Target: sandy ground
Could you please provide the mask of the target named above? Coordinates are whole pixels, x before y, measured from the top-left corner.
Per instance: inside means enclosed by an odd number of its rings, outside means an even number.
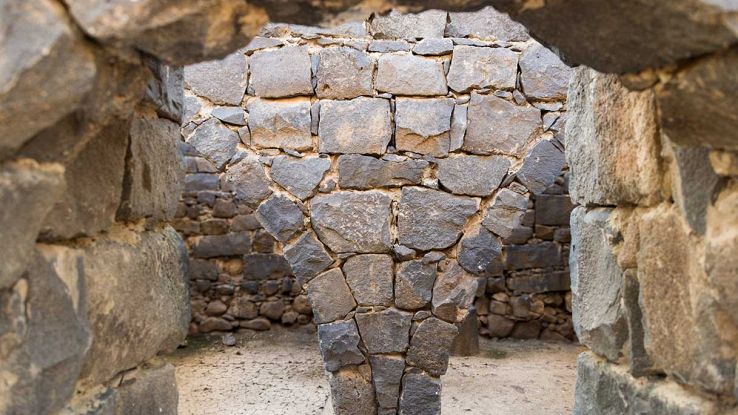
[[[332,415],[329,387],[323,371],[315,334],[305,329],[287,330],[278,328],[268,332],[237,334],[238,344],[234,347],[224,347],[218,338],[191,338],[188,347],[182,348],[168,358],[176,367],[177,382],[180,390],[179,414],[187,415]],[[575,356],[583,349],[573,345],[532,341],[493,341],[482,339],[480,355],[472,357],[452,357],[447,375],[443,377],[443,411],[444,415],[469,414],[524,415],[534,414],[569,415],[572,409],[575,375]]]

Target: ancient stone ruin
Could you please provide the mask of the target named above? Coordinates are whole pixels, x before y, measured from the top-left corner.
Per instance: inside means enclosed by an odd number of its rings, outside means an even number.
[[[158,356],[181,345],[187,332],[266,328],[272,323],[316,323],[337,414],[439,414],[442,376],[455,334],[479,321],[480,330],[496,337],[574,338],[589,348],[577,362],[576,414],[731,414],[737,411],[738,287],[738,120],[733,105],[738,97],[738,6],[732,1],[680,0],[647,5],[637,0],[345,1],[296,1],[188,0],[182,1],[0,0],[0,389],[0,414],[176,414],[178,401],[173,368]],[[360,24],[369,12],[389,10],[393,5],[419,14],[382,13]],[[421,9],[477,10],[488,4],[498,7],[469,14]],[[321,28],[279,24],[269,23],[321,24]],[[571,209],[571,248],[566,218]]]

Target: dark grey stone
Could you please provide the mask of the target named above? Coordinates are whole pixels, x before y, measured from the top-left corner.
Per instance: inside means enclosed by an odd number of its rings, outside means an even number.
[[[361,364],[365,360],[364,356],[358,348],[359,343],[361,339],[354,319],[327,324],[323,324],[319,325],[317,330],[321,353],[325,366],[326,371],[334,372],[344,366]]]
[[[196,173],[194,174],[186,174],[184,181],[184,192],[215,191],[219,190],[220,181],[220,177],[218,174],[202,173]]]
[[[501,48],[486,48],[460,45],[454,47],[453,57],[448,75],[448,86],[457,93],[464,93],[472,90],[490,88],[511,90],[515,87],[518,63],[518,55],[509,49]]]
[[[338,47],[336,48],[325,48],[319,51],[319,62],[316,74],[317,79],[316,96],[321,99],[349,99],[364,95],[373,95],[373,78],[375,63],[367,54],[350,47]]]
[[[315,190],[322,180],[325,174],[331,168],[331,161],[329,158],[313,157],[297,158],[286,156],[278,156],[273,160],[270,174],[272,179],[283,187],[292,194],[302,200],[312,196]]]
[[[248,81],[248,63],[246,58],[240,51],[227,56],[222,60],[208,61],[184,67],[184,83],[192,92],[217,104],[236,105],[240,104],[245,92]]]
[[[443,38],[446,24],[447,14],[445,11],[437,10],[430,10],[415,14],[404,14],[396,10],[392,10],[389,14],[383,16],[375,15],[369,20],[370,32],[375,39],[403,39],[412,40],[426,38]]]
[[[408,151],[440,157],[446,156],[449,152],[451,123],[451,118],[455,103],[452,98],[397,98],[395,114],[395,138],[397,150]]]
[[[145,62],[153,77],[146,86],[146,101],[154,106],[158,115],[175,122],[179,125],[183,123],[183,114],[185,110],[184,91],[184,69],[181,67],[167,65],[153,58],[147,58]]]
[[[290,266],[284,256],[277,254],[251,253],[243,256],[243,275],[245,279],[262,281],[265,280],[278,280],[292,274]]]
[[[402,356],[382,355],[371,355],[369,359],[372,370],[372,375],[377,401],[380,408],[397,409],[402,377],[405,366],[405,361]]]
[[[348,153],[371,154],[379,155],[384,153],[392,135],[391,124],[390,105],[388,100],[380,98],[359,97],[351,100],[339,101],[327,100],[321,102],[320,111],[319,140],[319,152],[324,153],[335,153],[344,154]]]
[[[542,242],[542,243],[531,245],[510,245],[505,247],[507,261],[506,262],[508,269],[512,270],[530,268],[543,268],[553,266],[561,265],[562,261],[558,246],[552,242]]]
[[[358,304],[365,306],[390,306],[393,298],[393,260],[389,255],[379,254],[364,254],[353,256],[347,259],[342,268],[349,286]]]
[[[453,40],[445,38],[440,39],[436,38],[427,38],[418,42],[413,49],[413,53],[426,56],[436,56],[448,54],[452,52],[454,47]]]
[[[463,356],[465,357],[479,355],[480,351],[479,338],[480,336],[478,327],[479,319],[476,311],[473,307],[464,319],[464,320],[456,324],[458,331],[450,348],[450,354],[453,356]]]
[[[508,238],[512,237],[516,229],[519,229],[528,204],[528,197],[515,192],[506,188],[500,190],[492,203],[489,207],[482,222],[483,226],[492,232],[504,238]]]
[[[490,232],[486,229],[482,227],[478,227],[474,232],[467,232],[462,238],[459,244],[458,253],[458,261],[459,265],[469,272],[478,275],[484,275],[491,264],[500,257],[502,249],[498,239]]]
[[[216,107],[211,111],[211,115],[216,118],[226,123],[239,126],[243,126],[247,125],[246,117],[246,113],[240,107],[236,106],[229,106],[227,107]]]
[[[356,303],[346,282],[343,274],[339,268],[335,268],[318,275],[306,284],[308,297],[310,301],[313,311],[315,320],[317,324],[329,323],[343,318],[354,309]]]
[[[627,321],[629,337],[629,341],[626,343],[628,360],[631,374],[638,377],[654,373],[653,363],[645,348],[645,333],[643,325],[643,315],[639,301],[640,286],[637,277],[637,270],[633,269],[628,269],[623,272],[622,302],[625,317]]]
[[[480,95],[476,93],[472,93],[468,109],[468,124],[462,149],[475,154],[482,154],[501,153],[509,155],[519,156],[522,151],[541,129],[542,125],[540,110],[535,108],[518,106],[503,99],[490,95]]]
[[[517,173],[517,179],[533,193],[538,194],[542,193],[553,184],[555,180],[560,174],[562,169],[566,163],[565,157],[563,151],[548,140],[542,140],[534,146],[530,152],[526,155],[524,163]]]
[[[559,291],[568,291],[570,288],[570,276],[568,271],[547,271],[533,273],[526,275],[510,277],[507,278],[507,286],[512,290],[516,292],[529,293],[539,293]]]
[[[426,263],[421,260],[404,262],[399,265],[395,282],[395,303],[398,308],[413,310],[425,307],[431,300],[433,287],[437,274],[435,263]]]
[[[455,260],[449,260],[448,263],[444,264],[445,268],[438,275],[433,286],[432,311],[434,316],[449,322],[454,323],[462,321],[465,317],[474,300],[476,294],[478,283],[478,279],[474,275],[467,273]]]
[[[400,415],[441,415],[441,380],[422,372],[411,372],[404,375],[402,381],[402,390],[400,399],[399,410]]]
[[[408,346],[410,329],[412,321],[412,313],[402,311],[390,308],[383,311],[364,313],[357,313],[355,317],[362,339],[370,354],[383,353],[404,353]]]
[[[456,104],[454,108],[451,121],[450,142],[449,151],[453,152],[457,151],[463,147],[464,139],[468,123],[468,105],[460,105]]]
[[[445,33],[448,37],[483,39],[495,40],[505,42],[522,42],[526,41],[530,38],[525,27],[519,23],[512,20],[507,14],[500,12],[489,6],[478,11],[472,12],[459,12],[449,13],[449,21]]]
[[[311,60],[306,46],[287,46],[279,49],[257,51],[251,57],[251,71],[250,88],[254,90],[254,95],[267,98],[274,98],[304,95],[312,95],[313,91],[311,79]]]
[[[280,195],[273,195],[261,204],[256,211],[256,218],[264,228],[268,232],[276,239],[281,242],[286,242],[305,229],[304,218],[302,211],[295,202],[284,196]]]
[[[372,385],[371,372],[368,365],[360,366],[347,366],[332,374],[329,378],[329,382],[331,389],[331,395],[333,403],[333,413],[336,415],[375,415],[377,412],[374,389]]]
[[[312,149],[311,122],[311,107],[310,100],[306,98],[286,100],[271,100],[258,98],[249,101],[247,108],[249,112],[248,124],[251,138],[251,145],[257,148],[277,148],[301,151]]]
[[[408,364],[419,368],[434,376],[440,376],[446,373],[450,352],[451,346],[458,333],[457,327],[453,324],[444,321],[434,317],[431,317],[422,321],[413,335],[407,354],[407,362]]]
[[[258,160],[254,157],[248,157],[229,167],[222,179],[222,186],[223,190],[234,192],[236,200],[244,203],[251,207],[256,207],[273,192],[269,187],[271,183]]]
[[[250,252],[251,240],[249,233],[245,232],[237,232],[223,235],[211,235],[203,236],[196,240],[192,246],[191,256],[202,258],[207,258],[227,256],[233,256],[246,254]]]
[[[460,155],[438,160],[438,178],[441,184],[453,193],[474,196],[489,196],[497,189],[511,166],[510,160],[500,156],[491,156],[487,157],[466,155]]]
[[[399,158],[395,160],[378,159],[373,157],[355,154],[343,155],[338,158],[338,164],[339,184],[341,188],[365,190],[378,187],[396,187],[411,184],[420,184],[425,171],[430,165],[426,160],[407,159]]]
[[[520,58],[519,64],[521,69],[521,83],[525,96],[530,100],[566,100],[569,81],[573,74],[573,69],[564,64],[556,54],[539,43],[535,43],[524,50]]]
[[[574,208],[569,195],[549,195],[543,194],[536,196],[535,204],[536,209],[535,218],[535,223],[541,225],[560,225],[569,226],[571,212]]]
[[[446,95],[448,89],[443,64],[435,60],[409,54],[383,54],[378,60],[378,67],[375,79],[375,87],[378,91],[390,93],[396,95],[419,96],[427,96]]]
[[[194,258],[189,258],[188,274],[190,280],[202,280],[217,281],[219,270],[215,263],[207,260]]]
[[[221,169],[227,164],[236,153],[236,147],[240,140],[238,134],[225,126],[218,119],[212,118],[203,123],[187,138],[187,142],[206,158],[215,164],[216,168]]]
[[[673,180],[675,190],[673,196],[677,205],[696,234],[704,235],[706,230],[707,209],[711,203],[714,191],[718,183],[719,178],[712,169],[709,160],[709,150],[703,147],[689,148],[675,147],[673,151],[677,177]]]
[[[305,281],[308,281],[330,266],[333,262],[333,260],[315,236],[314,232],[307,232],[292,244],[284,247],[284,255],[290,264],[295,276]]]

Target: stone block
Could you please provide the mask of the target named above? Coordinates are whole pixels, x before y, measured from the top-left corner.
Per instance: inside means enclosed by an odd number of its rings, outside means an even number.
[[[306,150],[312,148],[310,101],[306,98],[301,98],[286,100],[268,100],[259,98],[249,101],[247,108],[249,115],[248,123],[251,136],[251,144],[258,148],[277,148],[297,150]]]
[[[444,68],[442,62],[410,54],[384,54],[378,60],[377,72],[375,80],[375,87],[378,91],[390,93],[396,95],[423,96],[446,95],[448,90]]]
[[[738,185],[734,179],[716,197],[714,204],[708,209],[705,254],[705,270],[711,285],[717,288],[721,304],[730,309],[738,305],[735,274],[738,267],[738,259],[734,254],[738,245],[738,211],[736,201],[738,201]],[[738,317],[732,314],[732,322],[738,323]]]
[[[153,76],[147,85],[145,102],[153,106],[159,116],[170,120],[180,125],[183,121],[183,113],[185,109],[184,94],[184,68],[177,66],[173,66],[167,65],[153,58],[145,59],[145,63]]]
[[[457,151],[462,148],[468,123],[468,105],[455,105],[454,111],[452,115],[450,137],[450,144],[449,151],[452,152]]]
[[[451,123],[451,118],[454,107],[454,100],[450,98],[420,99],[415,98],[397,98],[395,114],[395,137],[397,150],[408,151],[440,157],[446,156],[449,152]]]
[[[211,116],[216,118],[220,120],[225,123],[238,126],[243,126],[247,125],[247,115],[241,107],[235,106],[220,106],[212,109]],[[248,140],[245,142],[248,143]]]
[[[165,415],[176,415],[177,413],[179,395],[177,389],[175,374],[175,367],[167,363],[157,361],[147,364],[146,369],[139,369],[125,374],[120,385],[113,390],[112,398],[114,402],[115,409],[113,415],[155,413]]]
[[[399,264],[395,281],[395,303],[398,308],[410,310],[414,310],[422,308],[431,302],[433,288],[437,275],[437,268],[436,264],[427,263],[422,260],[406,261]]]
[[[407,361],[409,365],[417,367],[434,376],[440,376],[446,373],[452,343],[458,334],[458,330],[456,326],[434,317],[431,317],[422,321],[413,335],[407,354]]]
[[[316,96],[321,99],[349,99],[364,95],[373,95],[373,79],[375,63],[366,53],[350,47],[337,47],[335,48],[324,48],[318,53],[319,61],[316,75],[317,79]]]
[[[251,244],[251,239],[248,232],[235,232],[222,235],[211,235],[203,236],[196,240],[192,247],[191,252],[192,256],[199,258],[207,258],[242,255],[250,252]]]
[[[374,389],[372,385],[371,372],[367,365],[362,366],[349,366],[341,369],[329,377],[333,406],[334,415],[374,415],[377,411]]]
[[[525,96],[530,100],[534,101],[541,100],[545,101],[554,100],[565,100],[567,96],[567,91],[570,79],[574,73],[573,69],[564,64],[556,54],[539,43],[537,43],[525,49],[521,55],[519,63],[521,70],[521,83]]]
[[[242,101],[248,82],[248,61],[242,52],[236,52],[220,60],[207,61],[184,67],[184,85],[197,95],[203,97],[216,104],[234,105],[238,106]]]
[[[509,319],[502,316],[496,315],[487,315],[487,326],[491,337],[501,338],[505,338],[509,336],[512,332],[515,326],[515,322]]]
[[[485,275],[494,262],[500,258],[502,249],[499,240],[489,231],[483,227],[477,227],[472,231],[467,231],[462,238],[458,246],[458,262],[460,266],[470,273],[478,275]]]
[[[672,168],[672,197],[695,233],[704,235],[706,224],[707,208],[711,203],[714,191],[719,182],[719,178],[712,168],[709,159],[709,149],[702,147],[691,148],[673,147],[674,162]]]
[[[237,202],[242,202],[251,207],[255,208],[273,192],[269,187],[271,183],[258,160],[254,157],[250,156],[229,167],[221,181],[223,190],[233,192]]]
[[[380,408],[397,409],[402,377],[405,366],[405,361],[402,356],[382,355],[371,355],[369,359],[372,371],[372,376],[376,397]]]
[[[533,194],[540,194],[553,185],[556,179],[561,173],[562,168],[566,165],[564,152],[550,140],[542,140],[533,147],[525,157],[523,164],[516,174],[518,180],[530,190]]]
[[[540,110],[532,107],[520,107],[496,96],[472,93],[468,109],[468,124],[462,149],[475,154],[485,154],[500,153],[508,155],[518,156],[530,141],[540,132],[542,125]]]
[[[473,90],[490,88],[511,90],[515,88],[516,82],[518,62],[518,54],[508,49],[502,48],[486,48],[462,45],[456,45],[454,50],[448,77],[448,86],[457,93],[465,93]]]
[[[540,293],[560,291],[569,291],[571,285],[569,272],[565,271],[549,271],[538,273],[538,272],[525,275],[512,277],[507,279],[507,286],[512,290],[516,292],[529,293]]]
[[[413,46],[409,42],[402,40],[373,40],[368,47],[369,52],[385,53],[394,52],[408,52],[412,50]]]
[[[329,267],[333,262],[333,260],[313,232],[307,232],[297,240],[284,248],[284,255],[288,262],[295,276],[304,281],[308,281]]]
[[[542,242],[542,243],[531,245],[511,245],[505,246],[505,251],[507,268],[511,270],[530,268],[544,268],[554,266],[562,265],[561,255],[558,246],[552,242]]]
[[[331,166],[331,160],[328,158],[314,157],[296,158],[288,156],[276,156],[273,161],[270,173],[272,179],[283,187],[289,192],[296,197],[303,200],[313,195],[316,189]]]
[[[456,243],[468,219],[478,210],[480,200],[466,197],[450,195],[444,192],[415,187],[404,187],[402,191],[399,210],[398,223],[398,237],[401,244],[408,247],[421,250],[444,249]]]
[[[255,96],[267,98],[278,98],[313,94],[311,61],[307,46],[288,46],[278,49],[257,51],[251,57],[251,73],[250,86],[253,90]]]
[[[660,144],[655,101],[653,91],[634,92],[626,89],[614,75],[604,75],[587,68],[580,68],[575,71],[570,87],[568,106],[566,136],[567,160],[571,170],[570,192],[574,203],[606,205],[632,204],[651,205],[662,199],[662,168],[660,161]]]
[[[284,196],[280,195],[273,195],[261,204],[256,211],[256,218],[264,228],[268,232],[276,239],[281,242],[286,242],[305,229],[304,218],[302,211],[295,202]]]
[[[594,351],[614,361],[620,356],[623,346],[628,339],[628,326],[621,303],[622,271],[618,265],[612,241],[615,235],[610,223],[611,209],[600,208],[589,210],[583,207],[577,207],[572,214],[571,220],[572,238],[570,260],[573,318],[574,328],[580,341]]]
[[[448,322],[453,323],[461,322],[466,317],[469,309],[472,305],[476,294],[478,281],[476,277],[466,272],[456,261],[450,260],[446,267],[439,273],[434,285],[432,303],[432,311],[435,316]]]
[[[413,48],[413,53],[425,56],[437,56],[449,54],[453,51],[454,45],[452,39],[442,38],[429,38],[419,41]]]
[[[361,97],[346,101],[334,101],[330,100],[322,101],[320,106],[319,149],[320,153],[338,153],[383,154],[392,136],[390,109],[389,101],[381,98],[374,98]]]
[[[439,10],[430,10],[415,14],[404,14],[398,11],[394,10],[385,16],[375,15],[370,18],[369,25],[371,35],[375,38],[380,39],[403,39],[412,40],[426,38],[443,38],[446,24],[447,13]]]
[[[343,318],[354,309],[356,303],[346,282],[343,274],[340,269],[335,268],[318,275],[314,278],[306,285],[308,298],[309,298],[313,311],[315,320],[317,324],[329,323]]]
[[[276,254],[251,253],[243,256],[243,275],[246,280],[254,280],[258,281],[273,280],[279,280],[292,274],[290,266],[287,260],[282,255]]]
[[[393,298],[394,265],[391,256],[382,254],[366,254],[353,256],[347,259],[343,266],[343,271],[346,277],[346,280],[358,304],[364,306],[387,306],[391,305]]]
[[[195,193],[203,191],[217,191],[220,187],[220,177],[218,174],[202,173],[197,173],[193,174],[186,174],[184,181],[184,191],[187,193]]]
[[[486,197],[492,194],[501,183],[511,165],[510,160],[500,156],[491,156],[487,157],[467,155],[459,155],[438,160],[438,171],[437,175],[441,185],[448,189],[455,194]]]
[[[356,324],[353,320],[318,325],[318,336],[321,353],[327,371],[334,372],[347,365],[357,365],[363,363],[365,359],[358,346],[361,339]]]
[[[422,372],[411,372],[404,375],[402,381],[402,389],[399,406],[399,414],[404,415],[441,415],[441,390],[442,384],[440,379],[432,377],[426,373]]]
[[[457,12],[449,13],[449,22],[445,30],[446,35],[450,37],[482,39],[485,40],[495,40],[505,42],[522,42],[526,41],[530,38],[525,27],[519,23],[512,20],[507,14],[499,12],[492,7],[488,6],[478,11],[472,12]]]
[[[191,316],[187,272],[187,252],[180,236],[172,228],[168,227],[161,231],[135,234],[127,230],[121,230],[121,234],[99,239],[85,250],[83,260],[85,280],[89,301],[87,309],[93,341],[84,363],[80,377],[82,384],[92,386],[108,380],[118,372],[132,368],[162,351],[172,351],[181,344],[187,333]]]
[[[353,252],[358,253],[377,253],[390,252],[392,245],[392,239],[390,233],[391,209],[391,197],[377,191],[355,192],[342,191],[327,195],[319,195],[313,198],[311,204],[311,223],[320,240],[334,252],[339,253]]]
[[[187,142],[191,145],[201,154],[215,165],[218,170],[222,169],[231,159],[236,153],[236,148],[240,140],[238,134],[224,125],[218,119],[212,118],[203,123],[187,138]]]
[[[357,313],[355,317],[362,339],[367,349],[370,354],[387,353],[404,353],[408,346],[413,313],[390,308],[383,311],[364,313]]]
[[[536,208],[535,213],[535,218],[536,224],[547,225],[555,225],[568,226],[570,221],[571,212],[574,208],[569,195],[549,195],[544,194],[536,196],[535,204]]]
[[[528,204],[528,197],[525,196],[506,188],[499,191],[488,208],[482,222],[483,226],[490,231],[504,238],[510,238],[513,234],[515,229],[519,228]]]
[[[450,348],[450,354],[453,356],[461,356],[466,357],[479,355],[480,351],[479,340],[479,330],[478,326],[479,322],[477,312],[473,307],[463,321],[456,324],[458,331]]]
[[[345,189],[367,190],[378,187],[398,187],[411,184],[420,184],[426,169],[431,165],[427,161],[399,157],[387,159],[383,158],[378,159],[369,156],[349,154],[351,155],[341,155],[338,159],[338,165],[339,185]]]

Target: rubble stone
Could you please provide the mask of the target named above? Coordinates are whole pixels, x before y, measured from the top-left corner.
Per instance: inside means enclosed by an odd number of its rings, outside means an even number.
[[[497,156],[486,157],[466,155],[460,155],[438,160],[438,178],[441,184],[455,194],[474,196],[489,196],[500,184],[507,173],[511,164],[509,160],[503,157]],[[473,170],[474,174],[470,174]]]
[[[248,82],[248,63],[246,58],[241,52],[236,52],[220,60],[208,61],[186,66],[184,70],[184,81],[186,86],[198,95],[206,98],[216,104],[233,105],[238,106],[242,101]]]
[[[318,324],[329,323],[344,318],[356,305],[350,290],[340,269],[335,268],[318,275],[307,284],[307,292],[314,314],[315,320]]]
[[[327,100],[321,102],[319,133],[320,140],[319,151],[323,153],[336,153],[383,154],[391,138],[390,106],[388,99],[360,97],[346,101],[337,101]]]
[[[411,313],[390,308],[383,311],[366,313],[357,313],[355,317],[362,339],[370,354],[385,353],[404,353],[408,347],[410,327],[412,320],[412,313]]]
[[[349,99],[364,95],[371,95],[373,91],[373,79],[375,64],[367,54],[350,47],[340,47],[336,48],[324,48],[319,53],[319,62],[316,75],[317,79],[316,96],[322,99]]]
[[[521,107],[494,96],[486,96],[472,93],[468,111],[468,124],[462,149],[475,154],[485,154],[500,153],[508,155],[519,156],[524,147],[532,140],[541,127],[540,110],[530,107]]]
[[[321,353],[327,371],[334,372],[347,365],[355,365],[363,363],[365,359],[358,346],[361,339],[356,324],[353,320],[318,325],[318,335]]]
[[[518,55],[508,49],[502,48],[485,48],[470,46],[460,45],[454,47],[453,57],[448,75],[448,86],[457,93],[464,93],[476,89],[494,88],[499,89],[515,89],[518,61]]]
[[[358,255],[348,258],[343,266],[343,271],[346,277],[346,280],[358,304],[366,306],[387,306],[391,304],[393,297],[393,263],[392,259],[389,255],[377,254],[367,254],[363,255]]]

